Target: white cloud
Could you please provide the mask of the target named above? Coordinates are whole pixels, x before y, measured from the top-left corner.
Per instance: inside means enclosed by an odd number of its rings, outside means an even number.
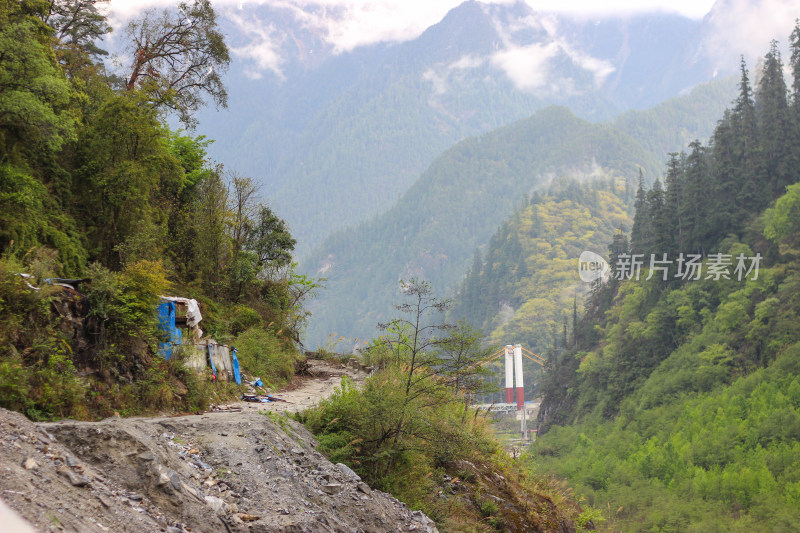
[[[504,71],[516,86],[522,90],[530,91],[545,88],[551,80],[549,65],[549,61],[558,55],[561,49],[557,43],[552,42],[545,44],[536,43],[531,45],[511,47],[497,52],[492,57],[492,64]]]
[[[257,79],[262,77],[262,73],[271,71],[280,79],[284,78],[281,68],[283,60],[280,54],[281,39],[274,26],[236,13],[231,13],[227,15],[242,33],[241,37],[236,40],[243,40],[246,44],[230,47],[232,54],[247,61],[252,66],[244,71],[251,78]]]
[[[552,61],[557,58],[568,58],[576,66],[592,75],[594,87],[600,87],[615,69],[612,64],[576,50],[560,37],[556,20],[552,15],[536,14],[511,19],[492,17],[492,24],[498,36],[497,50],[486,56],[465,55],[450,64],[440,64],[428,69],[421,77],[432,84],[434,97],[445,94],[449,86],[462,77],[464,71],[475,69],[488,62],[494,68],[500,70],[521,90],[543,94],[572,94],[576,92],[576,81],[563,75],[557,76],[552,66]],[[486,6],[485,12],[491,16],[493,11]],[[537,42],[529,42],[533,37]],[[535,32],[532,38],[530,29]]]
[[[428,81],[433,85],[433,95],[438,96],[446,93],[448,87],[454,79],[458,80],[462,78],[464,72],[478,68],[486,62],[486,59],[478,56],[470,55],[464,55],[457,60],[445,65],[439,64],[434,68],[430,68],[425,71],[422,76],[423,80]]]
[[[616,69],[611,63],[574,50],[562,44],[563,49],[576,65],[593,74],[594,87],[599,88],[604,83],[606,78]]]
[[[359,46],[379,42],[396,42],[409,40],[417,37],[428,27],[443,18],[451,6],[444,2],[426,1],[407,1],[393,0],[378,2],[363,0],[320,0],[316,2],[297,0],[307,5],[327,5],[339,7],[338,17],[322,21],[325,25],[327,32],[327,40],[333,45],[336,52],[350,51]]]
[[[601,1],[595,0],[526,0],[529,5],[539,11],[563,13],[589,17],[594,17],[599,15],[639,13],[656,11],[678,13],[688,17],[698,19],[703,17],[709,11],[715,0],[605,0]]]
[[[447,11],[457,6],[463,0],[214,0],[214,6],[233,7],[248,12],[253,6],[265,4],[283,7],[295,7],[297,16],[307,16],[308,22],[326,29],[329,41],[337,51],[347,51],[361,45],[384,41],[401,41],[415,38],[428,27],[442,19]],[[538,11],[560,12],[591,15],[660,9],[680,12],[689,16],[700,17],[708,11],[714,0],[603,0],[527,0],[528,4]],[[111,0],[110,5],[113,21],[126,20],[147,8],[175,6],[177,0]],[[510,3],[515,0],[484,0],[484,3]]]
[[[467,70],[476,68],[480,66],[484,63],[484,59],[476,56],[470,55],[464,55],[456,61],[447,66],[448,70]]]
[[[448,85],[446,75],[437,71],[432,68],[428,68],[422,75],[423,80],[430,82],[433,87],[433,95],[436,96],[446,94]]]
[[[427,28],[442,19],[449,10],[457,6],[463,0],[212,0],[219,11],[230,16],[252,41],[237,43],[232,48],[233,53],[252,62],[254,72],[272,72],[280,75],[280,29],[253,17],[255,6],[264,4],[291,10],[292,16],[328,43],[335,54],[350,51],[359,46],[381,42],[398,42],[416,38]],[[658,9],[674,11],[697,17],[707,12],[713,0],[581,0],[527,0],[528,4],[538,11],[592,15],[607,13],[636,12]],[[552,54],[551,47],[521,51],[507,45],[505,53],[493,60],[498,64],[507,66],[511,74],[527,83],[537,83],[536,76],[518,67],[519,62],[536,62],[542,55]],[[110,0],[111,21],[116,28],[124,27],[124,22],[147,8],[174,6],[178,0]],[[539,28],[551,34],[554,30],[548,18],[537,17],[517,21],[518,27],[507,28],[511,36],[520,29],[539,24]],[[577,63],[596,74],[596,80],[601,80],[607,67],[584,57],[572,57]],[[509,3],[514,0],[484,0],[484,3]],[[234,18],[230,13],[238,13],[240,18]],[[778,0],[764,0],[768,3]]]
[[[721,65],[735,64],[740,55],[744,55],[751,69],[755,64],[756,58],[763,57],[768,50],[770,41],[776,38],[781,44],[781,50],[787,50],[786,44],[795,21],[800,15],[800,6],[796,0],[762,0],[756,3],[749,0],[720,0],[708,20],[710,30],[706,40],[709,54]]]
[[[615,70],[614,66],[610,63],[573,49],[559,34],[556,19],[546,14],[520,18],[505,25],[499,20],[494,20],[494,25],[504,47],[492,56],[492,64],[504,71],[516,86],[521,90],[551,94],[559,92],[569,94],[574,92],[574,80],[564,77],[558,78],[554,76],[549,63],[559,55],[568,57],[576,66],[592,74],[595,87],[601,87],[608,75]],[[544,41],[527,45],[519,45],[514,42],[514,34],[527,29],[539,30]]]

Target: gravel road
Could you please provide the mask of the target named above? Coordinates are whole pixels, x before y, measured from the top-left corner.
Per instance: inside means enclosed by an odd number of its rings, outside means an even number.
[[[247,533],[286,532],[370,532],[401,531],[436,532],[435,524],[421,512],[411,510],[388,494],[373,490],[343,464],[333,464],[317,451],[315,438],[302,426],[281,412],[302,410],[330,394],[346,373],[359,381],[365,372],[320,361],[311,361],[311,376],[297,379],[288,389],[274,394],[288,401],[263,404],[239,402],[230,405],[241,409],[180,416],[124,419],[116,417],[97,422],[63,421],[36,425],[20,415],[0,408],[0,499],[37,531],[64,531],[85,533],[198,532]],[[0,504],[0,531],[12,522]]]

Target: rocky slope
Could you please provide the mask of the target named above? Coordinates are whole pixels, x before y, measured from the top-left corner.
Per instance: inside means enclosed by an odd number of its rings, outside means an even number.
[[[388,494],[371,489],[343,464],[333,464],[315,450],[316,441],[305,428],[271,407],[245,406],[240,410],[173,417],[128,419],[112,418],[97,422],[65,421],[35,425],[17,412],[0,411],[0,498],[39,531],[112,532],[320,532],[437,531],[432,521],[420,512],[413,512]],[[303,386],[290,394],[301,398],[309,396]],[[323,381],[331,387],[338,377],[327,375]]]

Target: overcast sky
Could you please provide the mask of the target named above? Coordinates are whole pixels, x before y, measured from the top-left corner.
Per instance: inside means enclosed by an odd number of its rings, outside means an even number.
[[[460,0],[263,0],[212,0],[213,5],[223,8],[245,8],[249,5],[268,3],[279,5],[345,7],[346,15],[337,20],[341,27],[331,29],[334,34],[358,33],[361,38],[350,37],[351,41],[363,44],[369,41],[413,39],[426,28],[442,19],[447,11],[460,4]],[[540,11],[566,12],[591,16],[604,13],[639,12],[656,10],[678,12],[693,18],[702,18],[712,7],[714,0],[527,0],[527,4]],[[177,1],[161,0],[111,0],[112,17],[125,18],[144,8],[162,5],[174,5]]]
[[[293,12],[298,21],[317,30],[336,52],[348,51],[358,46],[384,41],[398,42],[416,38],[427,28],[441,20],[448,11],[459,4],[462,0],[211,0],[219,14],[233,22],[239,30],[230,42],[233,55],[252,64],[252,73],[257,77],[270,71],[281,78],[280,28],[271,21],[258,19],[253,8],[265,3],[281,7]],[[707,52],[720,59],[721,65],[730,63],[730,56],[745,55],[749,61],[764,54],[771,39],[778,39],[783,47],[795,19],[800,17],[800,0],[719,0],[725,7],[716,11],[707,28],[706,41]],[[592,19],[604,15],[650,11],[677,12],[699,20],[711,10],[715,0],[525,0],[536,11],[568,13]],[[126,19],[149,7],[175,6],[179,0],[110,0],[112,26],[122,28]],[[539,52],[538,57],[549,50],[509,50],[505,56],[493,59],[504,65],[515,62],[517,55],[529,62],[533,52]],[[592,64],[593,58],[576,58],[599,77],[608,71],[607,65]],[[530,86],[542,80],[526,80]],[[110,35],[112,39],[121,36],[121,32]],[[508,0],[482,0],[487,3]]]

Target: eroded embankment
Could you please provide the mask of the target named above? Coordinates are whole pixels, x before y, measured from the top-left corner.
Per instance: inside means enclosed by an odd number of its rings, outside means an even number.
[[[412,512],[390,495],[369,489],[347,466],[333,464],[315,450],[316,441],[304,427],[272,409],[282,409],[277,404],[269,407],[249,406],[239,412],[215,412],[177,417],[123,419],[112,418],[97,422],[66,421],[36,425],[19,414],[0,409],[0,438],[4,452],[0,458],[0,494],[4,501],[39,531],[113,532],[179,531],[208,532],[335,532],[436,531],[431,521],[420,512]],[[311,379],[283,395],[291,400],[282,407],[292,409],[325,395],[340,378],[329,373]]]

